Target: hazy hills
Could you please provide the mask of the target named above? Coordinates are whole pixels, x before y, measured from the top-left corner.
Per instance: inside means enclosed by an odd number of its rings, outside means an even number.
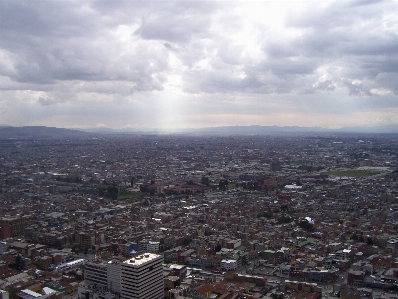
[[[350,133],[391,134],[398,134],[398,125],[379,126],[367,127],[352,127],[337,129],[329,129],[317,127],[283,126],[285,127],[275,126],[258,126],[232,126],[212,127],[196,129],[187,129],[179,131],[178,133],[185,134],[212,135],[278,135],[313,134]],[[40,126],[13,127],[4,125],[0,127],[0,139],[5,139],[14,138],[19,139],[42,138],[64,138],[77,137],[84,138],[99,134],[158,134],[166,133],[160,130],[144,132],[135,131],[131,129],[124,129],[118,130],[107,128],[101,129],[79,130]]]
[[[339,129],[330,129],[319,127],[311,127],[289,126],[282,126],[284,127],[276,126],[232,126],[218,127],[198,129],[189,131],[192,132],[207,134],[245,134],[289,134],[322,133],[371,133],[380,134],[384,133],[391,134],[389,133],[398,134],[398,125],[387,125],[389,126],[357,127],[347,127]]]
[[[77,130],[68,129],[51,127],[39,126],[33,126],[17,127],[5,126],[0,128],[0,139],[8,139],[12,138],[17,139],[45,138],[59,138],[82,137],[87,137],[91,135],[89,133]]]

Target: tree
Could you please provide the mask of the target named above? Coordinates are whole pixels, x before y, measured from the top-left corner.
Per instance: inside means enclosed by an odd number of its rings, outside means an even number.
[[[257,190],[259,185],[259,182],[257,181],[255,181],[253,185],[254,190]]]
[[[107,191],[110,197],[114,200],[116,200],[118,195],[118,191],[119,191],[117,187],[115,186],[108,186]]]
[[[282,215],[284,216],[279,217],[277,220],[278,222],[282,224],[283,223],[289,223],[293,220],[289,217],[287,216]]]
[[[201,184],[206,186],[207,188],[209,185],[209,178],[204,176],[202,176],[201,180]]]
[[[363,235],[363,233],[361,233],[360,237],[358,239],[359,242],[364,243],[365,241]]]
[[[258,218],[263,217],[270,219],[274,217],[273,216],[272,212],[262,212],[264,213],[259,213],[257,216]]]
[[[310,232],[313,232],[314,231],[313,226],[314,225],[307,220],[305,219],[303,220],[302,220],[298,223],[298,227],[299,226],[304,229]]]
[[[281,211],[284,212],[288,211],[288,205],[287,204],[283,204],[282,206],[281,204]]]
[[[24,268],[25,264],[25,262],[22,257],[18,254],[15,259],[15,263],[14,265],[15,269],[19,270],[20,271]]]
[[[224,191],[228,190],[227,189],[228,184],[228,180],[223,179],[219,181],[219,190]]]
[[[370,246],[374,245],[373,244],[373,241],[371,237],[367,237],[366,243]]]
[[[71,249],[72,251],[73,252],[77,254],[79,254],[81,251],[81,246],[78,244],[74,244]]]
[[[147,185],[140,185],[140,192],[147,193],[145,192],[149,192],[149,186]]]
[[[182,241],[182,245],[184,246],[188,246],[192,241],[192,239],[188,238],[184,238]]]
[[[354,232],[351,236],[351,239],[355,241],[359,240],[358,239],[358,235]]]

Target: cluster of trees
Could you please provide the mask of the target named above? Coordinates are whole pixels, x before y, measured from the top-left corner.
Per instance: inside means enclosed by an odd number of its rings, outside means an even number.
[[[289,223],[293,221],[292,220],[290,217],[283,215],[279,217],[278,217],[277,221],[279,221],[277,222],[281,224],[285,223]]]
[[[118,188],[115,186],[108,186],[107,190],[108,194],[111,199],[116,200],[119,192]]]
[[[144,185],[140,185],[140,192],[147,193],[151,194],[149,195],[153,195],[155,194],[155,190],[153,188],[149,188],[149,185],[143,184]]]
[[[273,213],[271,212],[265,212],[257,214],[257,216],[258,218],[263,217],[270,219],[274,218],[273,217]]]
[[[390,177],[395,181],[397,181],[398,175],[398,170],[395,170],[389,174],[388,177]]]
[[[22,270],[25,266],[25,262],[23,258],[18,254],[15,259],[15,263],[13,263],[9,264],[9,267],[16,270],[21,271],[22,271]]]
[[[208,177],[202,176],[201,180],[201,184],[206,186],[207,188],[210,184],[210,182]]]
[[[78,183],[82,182],[82,178],[78,176],[70,176],[62,177],[58,176],[57,178],[56,176],[56,181],[60,181],[70,183]]]
[[[228,187],[229,183],[228,180],[224,179],[221,179],[219,182],[219,187],[218,185],[219,190],[224,191],[226,191]],[[202,176],[201,180],[201,184],[207,187],[211,186],[210,185],[210,181],[209,177],[206,176]],[[193,181],[189,181],[188,180],[187,185],[190,185],[189,182],[191,182]],[[192,184],[194,183],[190,183]]]
[[[257,190],[259,185],[259,182],[257,181],[251,181],[249,182],[245,182],[241,184],[242,188],[246,190]]]
[[[219,181],[219,190],[222,191],[226,191],[229,183],[228,180],[224,179],[223,179]]]
[[[314,231],[313,224],[308,221],[309,220],[304,219],[300,221],[296,224],[300,227],[306,230],[307,231],[312,232]]]
[[[88,250],[86,249],[82,250],[84,249],[78,244],[74,244],[71,248],[71,251],[76,254],[80,254],[82,252],[86,255],[88,254]]]
[[[373,241],[371,237],[369,236],[366,237],[366,241],[363,235],[363,232],[361,232],[359,236],[358,236],[356,232],[355,232],[351,235],[351,239],[357,242],[363,243],[367,242],[366,243],[371,246],[372,244],[373,246]]]
[[[82,249],[80,245],[78,244],[74,244],[73,246],[72,244],[71,250],[73,253],[78,254],[82,251]]]
[[[114,200],[116,200],[119,193],[119,189],[114,185],[105,186],[98,187],[99,196],[102,196],[110,198]]]

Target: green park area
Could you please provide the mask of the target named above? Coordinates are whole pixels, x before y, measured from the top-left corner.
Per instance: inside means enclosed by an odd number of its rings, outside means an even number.
[[[350,169],[340,169],[342,170],[336,169],[337,170],[332,170],[325,172],[321,173],[325,175],[335,176],[339,176],[356,177],[366,177],[379,174],[380,172],[381,171],[370,170]]]
[[[103,196],[115,200],[125,200],[129,199],[134,200],[139,199],[144,195],[141,193],[131,193],[126,190],[126,188],[113,186],[111,185],[103,184],[98,186],[99,196]]]

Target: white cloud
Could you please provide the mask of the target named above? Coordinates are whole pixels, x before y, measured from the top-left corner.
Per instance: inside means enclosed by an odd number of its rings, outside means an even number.
[[[104,123],[111,127],[132,126],[143,128],[196,126],[205,125],[209,115],[222,115],[220,125],[229,123],[228,116],[249,125],[251,116],[254,124],[284,124],[293,121],[298,125],[334,126],[333,117],[321,117],[332,112],[336,115],[349,114],[365,122],[359,115],[372,111],[382,118],[398,107],[398,64],[397,43],[398,3],[393,1],[344,2],[338,1],[309,2],[303,1],[232,1],[160,1],[91,1],[41,1],[37,2],[3,1],[0,6],[0,102],[2,121],[13,125],[46,123],[63,127],[81,125],[86,127]],[[285,110],[285,116],[270,118],[270,115],[282,115]]]
[[[383,96],[391,94],[391,91],[387,89],[371,89],[370,92],[372,94],[380,96]]]

